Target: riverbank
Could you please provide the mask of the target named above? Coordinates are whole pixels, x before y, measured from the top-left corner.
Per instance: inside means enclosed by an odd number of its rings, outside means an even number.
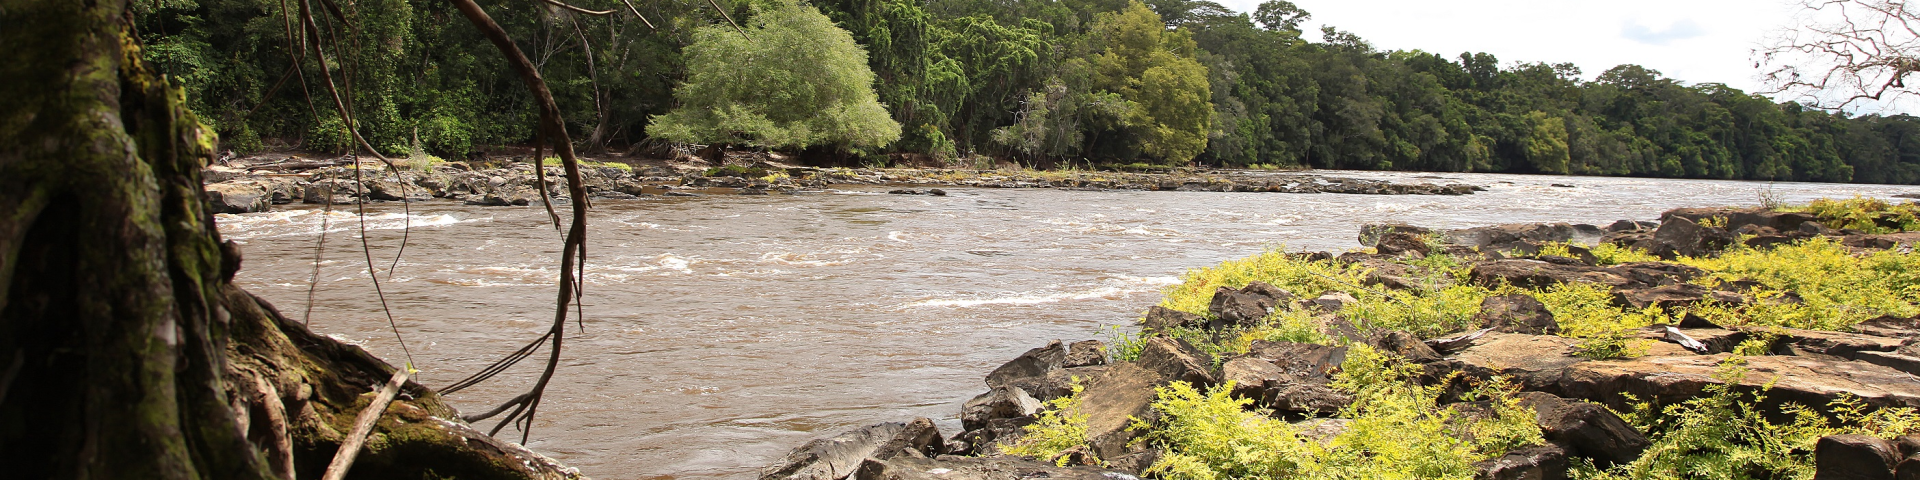
[[[926,187],[1026,188],[1095,190],[1308,193],[1338,193],[1380,195],[1465,195],[1485,189],[1475,185],[1379,181],[1302,172],[1177,170],[1157,173],[1076,171],[1041,171],[1017,169],[861,169],[800,167],[768,159],[751,160],[707,168],[705,163],[585,161],[581,172],[591,197],[623,199],[654,196],[803,194],[822,191],[838,185],[897,186],[899,194],[928,194]],[[231,159],[202,172],[216,213],[246,213],[268,211],[276,204],[448,199],[484,206],[528,205],[543,202],[533,164],[527,161],[450,162],[431,159],[398,162],[392,167],[374,160],[345,158],[310,158],[289,153]],[[550,158],[546,167],[547,197],[558,203],[568,201],[562,169]]]
[[[1190,272],[1143,318],[1140,335],[1050,345],[1027,352],[986,376],[988,390],[960,411],[964,432],[945,437],[926,420],[878,425],[808,444],[763,472],[763,478],[935,478],[1016,478],[1037,473],[1070,478],[1375,478],[1387,474],[1447,478],[1653,478],[1685,469],[1714,478],[1758,475],[1823,478],[1841,472],[1879,479],[1920,473],[1912,435],[1919,426],[1920,306],[1916,306],[1915,208],[1867,201],[1818,203],[1802,209],[1682,209],[1666,212],[1657,223],[1626,220],[1609,225],[1525,224],[1438,231],[1407,225],[1373,225],[1361,230],[1362,249],[1336,254],[1275,251]]]

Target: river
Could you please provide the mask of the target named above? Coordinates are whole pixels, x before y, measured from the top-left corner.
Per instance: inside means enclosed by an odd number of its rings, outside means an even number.
[[[1112,327],[1129,323],[1185,270],[1274,248],[1339,251],[1355,247],[1360,224],[1397,221],[1438,228],[1549,220],[1604,225],[1621,218],[1648,220],[1673,207],[1757,204],[1763,192],[1787,202],[1915,192],[1920,187],[1470,174],[1320,172],[1358,178],[1483,185],[1489,191],[1459,197],[951,188],[945,197],[888,195],[880,188],[854,188],[802,195],[669,197],[598,201],[591,213],[583,330],[571,329],[562,364],[533,428],[531,447],[602,479],[744,479],[808,439],[878,422],[933,417],[946,435],[957,434],[960,403],[986,390],[981,378],[993,367],[1049,340],[1107,339]],[[218,216],[222,233],[243,244],[244,266],[236,281],[297,319],[307,318],[309,280],[323,216],[330,227],[310,316],[312,329],[365,347],[396,365],[411,356],[421,383],[437,388],[470,374],[544,332],[552,317],[560,237],[539,207],[478,207],[439,201],[412,204],[410,217],[395,203],[367,206],[366,237],[406,350],[395,340],[370,282],[356,215],[295,204],[277,212]],[[483,411],[524,390],[537,374],[542,354],[505,375],[447,398],[467,412]],[[407,224],[405,251],[390,278],[387,273]]]

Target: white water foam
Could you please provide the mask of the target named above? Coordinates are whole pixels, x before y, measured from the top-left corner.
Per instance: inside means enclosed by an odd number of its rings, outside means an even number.
[[[1140,293],[1155,292],[1166,286],[1180,283],[1176,277],[1138,277],[1123,275],[1115,275],[1104,278],[1106,285],[1085,290],[1047,293],[1022,292],[1012,295],[989,298],[923,300],[904,305],[908,308],[921,307],[943,307],[964,308],[995,305],[1031,305],[1055,303],[1078,300],[1107,299]]]

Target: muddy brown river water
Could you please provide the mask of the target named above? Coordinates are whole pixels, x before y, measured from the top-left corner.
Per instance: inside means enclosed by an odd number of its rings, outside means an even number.
[[[591,214],[584,331],[570,331],[563,363],[541,409],[530,446],[602,479],[743,479],[806,440],[873,423],[931,417],[950,435],[957,433],[959,404],[985,390],[983,374],[1019,353],[1051,340],[1107,339],[1113,327],[1128,324],[1185,270],[1278,247],[1336,251],[1357,247],[1355,236],[1362,223],[1398,221],[1439,228],[1553,220],[1604,225],[1621,218],[1648,220],[1675,207],[1757,204],[1763,190],[1787,202],[1916,192],[1917,187],[1505,175],[1323,172],[1354,177],[1487,186],[1486,192],[1460,197],[1188,192],[1116,192],[953,188],[946,197],[886,195],[883,189],[859,188],[801,195],[669,197],[598,201]],[[472,207],[450,202],[413,203],[410,218],[395,204],[369,205],[366,238],[382,271],[385,292],[422,383],[438,388],[475,371],[540,334],[551,320],[560,238],[539,207]],[[310,306],[313,329],[363,346],[396,365],[408,359],[391,333],[367,276],[355,216],[292,205],[280,212],[218,216],[223,234],[244,244],[245,262],[237,281],[298,319],[308,308],[308,280],[323,216],[329,220],[319,284]],[[495,380],[448,397],[459,408],[480,412],[527,388],[539,364],[531,360]],[[403,224],[411,224],[406,252],[389,280],[384,271],[400,242]]]

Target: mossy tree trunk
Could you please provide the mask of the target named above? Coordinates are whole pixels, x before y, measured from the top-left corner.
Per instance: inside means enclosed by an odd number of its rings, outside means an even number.
[[[225,381],[228,316],[220,289],[239,261],[236,250],[223,248],[203,198],[199,172],[210,156],[212,134],[185,109],[181,94],[142,63],[123,0],[0,0],[0,117],[0,293],[0,396],[0,452],[9,459],[7,476],[17,478],[274,478],[269,462],[245,436],[233,410]]]

